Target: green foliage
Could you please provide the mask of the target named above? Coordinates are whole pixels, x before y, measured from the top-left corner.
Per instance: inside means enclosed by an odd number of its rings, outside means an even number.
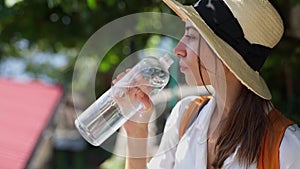
[[[31,44],[38,44],[44,50],[50,50],[57,52],[56,44],[61,43],[65,47],[81,47],[86,40],[97,30],[108,22],[125,15],[137,12],[142,12],[145,8],[149,8],[152,6],[159,6],[157,2],[151,1],[121,0],[122,1],[108,0],[104,1],[90,0],[83,1],[75,0],[77,1],[69,0],[33,0],[29,1],[22,1],[9,8],[3,3],[0,7],[0,42],[1,46],[4,44],[12,44],[18,40],[24,38],[29,40]],[[1,48],[0,50],[2,53],[6,53],[10,50],[5,50]]]
[[[28,40],[28,50],[32,50],[38,47],[40,51],[51,53],[63,53],[68,55],[70,63],[65,70],[56,70],[52,69],[46,65],[40,66],[29,64],[27,70],[33,73],[37,77],[41,74],[45,73],[49,76],[58,79],[70,87],[72,76],[72,68],[76,58],[81,48],[91,35],[105,24],[118,18],[133,13],[147,11],[146,9],[157,8],[161,2],[157,1],[121,0],[120,1],[112,0],[99,1],[99,0],[36,0],[23,0],[11,6],[6,5],[5,1],[0,1],[0,60],[6,56],[10,56],[23,58],[26,52],[16,47],[16,45],[20,40],[24,39]],[[142,41],[146,42],[145,38],[140,38],[141,40],[137,40],[139,44],[132,46],[130,39],[121,44],[115,46],[106,56],[99,68],[99,72],[111,74],[110,70],[120,62],[124,56],[123,51],[134,51],[132,47],[145,45],[147,43],[139,43]],[[110,85],[108,80],[106,85]],[[60,72],[67,71],[68,73]],[[125,43],[126,47],[123,46]],[[76,51],[74,55],[74,50]]]
[[[97,5],[96,0],[87,0],[88,7],[93,10],[94,9],[96,9]]]
[[[300,71],[299,67],[300,63],[300,43],[299,39],[285,37],[274,49],[270,56],[268,58],[263,68],[262,72],[263,76],[270,87],[273,98],[272,100],[275,105],[288,116],[299,124],[300,124],[300,106],[299,108],[300,100],[300,88],[297,86],[300,86],[300,82],[299,77]]]
[[[300,2],[300,0],[291,0],[292,4],[295,5],[299,4]]]
[[[113,156],[108,160],[107,160],[102,164],[101,165],[99,169],[123,169],[125,166],[125,158],[122,158],[117,156]]]

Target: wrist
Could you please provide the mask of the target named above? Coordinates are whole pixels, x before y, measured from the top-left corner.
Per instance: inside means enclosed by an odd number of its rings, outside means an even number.
[[[147,138],[148,136],[148,124],[136,124],[134,128],[135,129],[130,130],[126,130],[126,133],[128,137],[135,138]]]

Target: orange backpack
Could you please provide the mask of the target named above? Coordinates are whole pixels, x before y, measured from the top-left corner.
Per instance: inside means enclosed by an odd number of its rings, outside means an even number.
[[[266,129],[263,139],[261,148],[259,152],[258,161],[257,160],[258,169],[280,169],[279,156],[279,151],[280,145],[286,129],[288,126],[294,124],[294,123],[283,115],[277,110],[273,109],[268,115],[271,123],[271,126]],[[200,97],[195,99],[187,106],[183,115],[180,122],[179,133],[179,139],[181,139],[183,135],[186,130],[190,125],[201,110],[209,100],[209,97]]]

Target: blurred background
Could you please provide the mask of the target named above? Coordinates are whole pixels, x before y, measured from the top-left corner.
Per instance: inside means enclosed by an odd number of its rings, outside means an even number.
[[[106,24],[125,15],[141,12],[158,12],[173,13],[170,9],[159,0],[26,0],[0,0],[0,148],[0,169],[32,168],[55,169],[70,169],[109,168],[116,169],[123,168],[124,159],[115,156],[99,147],[92,147],[81,138],[74,127],[75,114],[73,99],[75,97],[77,109],[83,110],[89,105],[86,101],[84,94],[72,95],[72,79],[74,65],[81,49],[90,36],[100,28]],[[299,124],[300,120],[300,64],[300,0],[269,0],[277,9],[284,20],[285,28],[285,33],[281,41],[272,52],[261,72],[271,90],[273,97],[273,103],[290,118]],[[111,86],[111,80],[115,69],[124,58],[135,51],[160,45],[166,43],[171,50],[176,44],[176,40],[170,39],[166,40],[163,36],[156,34],[143,34],[125,39],[116,45],[106,54],[98,68],[95,86],[95,93],[99,96]],[[162,130],[164,122],[168,115],[167,112],[160,120],[157,130]],[[169,109],[176,103],[176,98],[168,103]],[[186,4],[192,4],[193,0],[179,1]],[[181,81],[182,76],[178,75],[173,81]],[[171,81],[169,86],[173,86]]]

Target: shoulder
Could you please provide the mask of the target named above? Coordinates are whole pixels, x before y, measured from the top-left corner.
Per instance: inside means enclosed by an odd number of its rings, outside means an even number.
[[[187,97],[186,97],[177,102],[177,103],[172,110],[170,117],[171,116],[177,114],[177,116],[180,116],[178,117],[182,116],[183,113],[186,108],[189,104],[190,103],[197,98],[199,98],[199,96],[189,96]]]
[[[299,158],[300,154],[300,129],[298,125],[296,124],[293,125],[289,126],[286,130],[280,146],[280,168],[287,168],[296,169],[300,168],[300,162]]]
[[[186,107],[190,102],[197,98],[199,98],[199,96],[188,96],[186,97],[185,97],[178,101],[174,108],[173,109],[182,107]]]
[[[166,127],[171,125],[176,124],[177,128],[179,126],[179,122],[184,112],[186,107],[187,107],[190,102],[199,97],[200,96],[190,96],[183,98],[177,102],[173,109],[172,108],[171,114],[170,114],[166,123]]]

